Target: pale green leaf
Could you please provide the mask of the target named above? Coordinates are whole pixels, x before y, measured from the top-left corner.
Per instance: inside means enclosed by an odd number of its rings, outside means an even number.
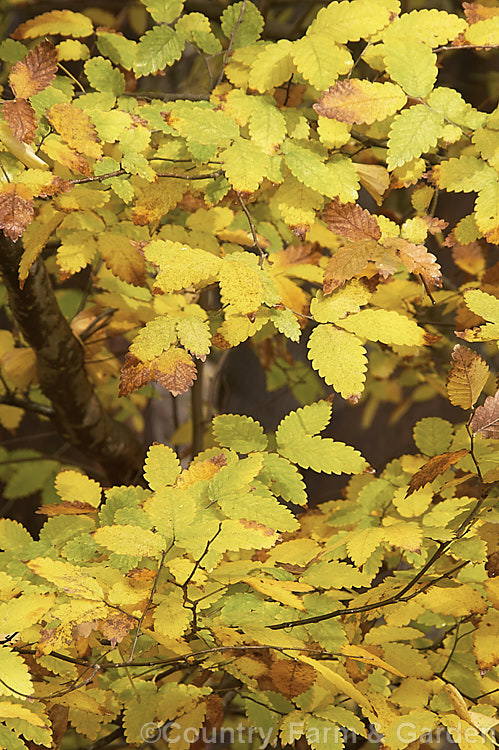
[[[320,10],[310,28],[310,33],[314,33],[318,30],[328,35],[329,42],[342,43],[367,39],[384,27],[389,24],[391,14],[388,6],[380,2],[372,2],[372,0],[351,0],[353,1],[332,2]]]
[[[446,161],[443,161],[433,169],[433,174],[435,181],[439,188],[449,191],[456,192],[476,192],[481,190],[492,183],[496,177],[495,172],[491,167],[482,160],[474,156],[463,155],[458,158],[452,158]]]
[[[290,79],[295,70],[292,58],[292,42],[284,39],[274,44],[269,44],[261,51],[257,55],[251,67],[249,82],[252,89],[255,89],[261,93],[272,90],[276,87],[281,85]]]
[[[105,526],[98,529],[93,533],[93,537],[98,544],[106,548],[111,552],[139,557],[159,558],[163,554],[165,542],[163,537],[139,526],[115,524],[111,526]]]
[[[372,295],[367,288],[359,281],[355,279],[346,283],[344,287],[336,289],[329,295],[324,295],[321,291],[311,300],[310,310],[311,314],[318,323],[333,323],[350,313],[359,311],[361,306],[366,305]]]
[[[196,357],[204,361],[209,353],[211,348],[211,336],[209,322],[201,317],[196,315],[186,316],[176,318],[176,327],[178,339],[184,348]]]
[[[192,617],[192,609],[186,606],[184,602],[184,595],[181,588],[171,588],[168,594],[161,599],[153,614],[154,620],[154,630],[163,636],[169,639],[179,639],[188,627]]]
[[[175,321],[170,315],[165,315],[154,319],[148,322],[144,328],[138,333],[130,347],[130,352],[143,361],[151,360],[158,356],[164,351],[168,350],[170,346],[176,343],[177,339],[175,325]]]
[[[171,66],[175,61],[180,59],[183,51],[185,42],[174,30],[167,26],[154,26],[141,37],[137,46],[136,57],[133,68],[137,75],[142,76],[146,76]]]
[[[255,142],[239,138],[233,144],[220,152],[220,156],[226,177],[234,190],[244,192],[255,192],[266,174],[269,167],[268,157]]]
[[[453,428],[451,423],[439,417],[427,417],[418,421],[414,428],[413,434],[416,445],[421,452],[428,456],[434,456],[439,455],[449,450],[453,435]]]
[[[286,502],[292,503],[296,505],[305,505],[307,501],[307,497],[305,488],[305,484],[300,473],[293,464],[284,458],[274,453],[265,453],[263,468],[259,475],[259,479],[267,486],[274,495],[279,496]]]
[[[176,454],[170,447],[162,444],[154,444],[149,447],[146,457],[144,467],[144,477],[152,490],[156,491],[161,489],[166,485],[171,485],[175,483],[176,479],[180,472],[180,464]]]
[[[168,24],[172,22],[182,13],[184,2],[184,0],[141,0],[152,17],[157,23],[163,23]]]
[[[201,13],[195,12],[183,15],[177,22],[175,28],[178,34],[207,54],[211,55],[216,54],[222,51],[222,45],[212,31],[209,19]]]
[[[101,30],[97,32],[97,48],[102,55],[108,58],[114,63],[128,70],[132,70],[136,57],[137,43],[133,40],[127,38],[121,34]]]
[[[395,116],[390,130],[388,142],[388,168],[391,170],[430,150],[436,145],[438,140],[442,135],[445,124],[443,117],[422,104],[418,104],[407,109]]]
[[[245,4],[241,1],[232,4],[221,14],[221,27],[225,36],[232,41],[232,48],[235,49],[249,45],[259,38],[264,26],[264,19],[257,7],[250,0],[246,0]]]
[[[467,305],[472,311],[484,319],[493,323],[499,324],[499,300],[498,298],[479,289],[473,289],[465,292],[464,294],[464,298]]]
[[[249,453],[253,451],[261,451],[266,449],[267,441],[262,426],[251,418],[247,416],[226,414],[215,417],[213,421],[213,432],[216,440],[221,446],[230,448],[240,453]]]
[[[299,341],[301,333],[301,329],[296,315],[291,310],[287,309],[283,310],[279,309],[273,309],[270,313],[270,318],[277,330],[292,341]]]
[[[312,86],[321,91],[328,88],[337,80],[338,76],[347,74],[353,65],[353,60],[347,48],[332,44],[330,34],[326,31],[317,30],[306,35],[293,43],[292,56],[297,69]]]
[[[362,343],[357,336],[338,329],[330,324],[321,324],[314,329],[308,341],[309,357],[314,368],[324,380],[345,398],[358,396],[364,390],[365,375],[367,368],[367,360],[366,351]]]
[[[292,173],[297,179],[308,187],[331,198],[338,197],[340,201],[346,203],[355,201],[358,195],[359,181],[353,162],[348,157],[338,154],[330,158],[326,164],[314,150],[290,140],[284,143],[282,149],[285,154],[286,163]]]
[[[384,52],[386,69],[393,81],[399,84],[409,96],[417,98],[424,98],[430,93],[437,78],[436,56],[428,45],[418,40],[413,41],[405,38],[391,38],[384,43]]]
[[[340,474],[344,473],[351,474],[362,473],[367,467],[367,463],[360,453],[352,447],[329,438],[324,439],[318,436],[311,437],[307,435],[298,436],[291,442],[278,442],[279,453],[293,462],[306,469],[310,468],[317,472]]]
[[[105,93],[110,93],[116,96],[121,95],[125,90],[125,81],[124,77],[120,71],[114,67],[110,61],[101,57],[93,57],[85,63],[84,70],[87,78],[91,86],[97,91]]]
[[[278,445],[285,442],[290,442],[296,437],[303,435],[315,435],[325,429],[331,418],[332,407],[330,403],[326,401],[321,401],[305,406],[288,414],[280,423],[276,433],[276,437]]]
[[[2,677],[0,684],[0,695],[5,695],[17,698],[19,693],[23,696],[28,696],[32,694],[33,690],[32,679],[28,667],[21,655],[11,650],[8,646],[0,644],[0,673]]]
[[[272,154],[282,142],[286,134],[286,122],[283,114],[277,107],[274,99],[268,96],[262,97],[251,97],[251,112],[249,118],[249,132],[251,140],[266,154]]]

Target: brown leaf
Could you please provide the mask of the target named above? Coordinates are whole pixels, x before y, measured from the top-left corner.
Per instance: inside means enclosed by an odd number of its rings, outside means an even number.
[[[487,382],[489,370],[488,366],[478,353],[462,345],[455,345],[452,354],[453,363],[448,376],[446,385],[450,402],[454,405],[466,409],[472,408]]]
[[[68,103],[60,103],[52,106],[47,112],[47,117],[53,127],[67,144],[78,152],[86,156],[97,159],[102,157],[102,147],[99,141],[96,129],[90,119],[89,115],[79,108]]]
[[[121,373],[119,388],[119,396],[124,396],[152,381],[160,384],[168,390],[175,396],[186,391],[191,387],[197,376],[196,366],[189,354],[183,349],[172,347],[151,361],[142,362],[131,353],[127,353]]]
[[[307,664],[295,661],[291,659],[280,659],[273,662],[270,669],[270,677],[277,691],[290,700],[300,695],[310,688],[315,682],[317,675],[313,667]]]
[[[407,495],[411,494],[422,487],[431,482],[438,476],[444,473],[451,466],[458,462],[462,457],[468,453],[468,449],[460,449],[459,451],[447,452],[437,456],[432,457],[413,477],[410,483]]]
[[[325,269],[323,290],[325,294],[329,294],[351,278],[364,276],[371,277],[377,274],[385,278],[396,271],[398,264],[394,254],[373,240],[364,240],[357,242],[352,242],[337,251],[329,261]]]
[[[452,246],[452,254],[455,264],[464,271],[469,274],[474,276],[478,276],[485,270],[486,262],[485,252],[482,246],[477,242],[472,242],[464,246],[458,243]]]
[[[483,406],[477,407],[470,423],[470,428],[473,434],[479,433],[484,438],[490,438],[499,439],[499,390],[495,395],[487,397]]]
[[[140,250],[135,247],[130,239],[124,235],[116,232],[106,232],[98,235],[98,245],[99,251],[108,269],[121,280],[136,286],[144,286],[146,278],[146,262],[144,257]]]
[[[385,243],[387,247],[393,248],[403,264],[409,272],[423,276],[427,284],[439,288],[442,284],[441,268],[437,261],[437,257],[428,252],[424,245],[416,245],[402,238],[389,238]]]
[[[485,565],[489,578],[495,577],[499,575],[499,551],[496,551],[489,556]]]
[[[353,241],[368,240],[378,240],[381,236],[381,232],[376,219],[367,209],[362,209],[359,205],[351,203],[347,204],[342,204],[338,199],[326,204],[323,216],[328,225],[328,229],[336,234]]]
[[[424,216],[423,219],[428,227],[428,231],[433,235],[443,232],[448,226],[448,222],[443,219],[436,217]]]
[[[21,60],[14,65],[9,76],[9,83],[16,98],[26,99],[44,90],[52,81],[56,77],[57,68],[58,54],[56,49],[49,41],[43,41],[29,52],[23,60]]]
[[[132,617],[124,612],[111,612],[105,620],[98,621],[98,628],[104,637],[110,641],[112,647],[123,640],[136,625],[136,619]]]
[[[37,121],[34,110],[29,102],[21,98],[15,100],[4,102],[2,109],[2,115],[16,137],[22,142],[29,143],[33,142],[37,127]]]
[[[0,188],[0,227],[6,236],[15,241],[21,237],[25,229],[32,219],[34,212],[34,203],[31,191],[24,185],[17,183],[10,183]]]
[[[472,25],[486,19],[499,15],[499,7],[490,7],[477,3],[462,2],[462,5],[466,19],[469,25]]]
[[[66,167],[73,172],[90,177],[92,176],[92,170],[88,161],[83,155],[70,148],[67,144],[60,141],[56,135],[48,137],[42,144],[41,149],[52,160]]]

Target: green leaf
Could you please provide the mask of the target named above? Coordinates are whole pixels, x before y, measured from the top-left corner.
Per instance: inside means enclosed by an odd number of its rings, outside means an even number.
[[[499,244],[499,179],[497,171],[489,183],[481,189],[475,203],[475,220],[478,227],[484,236],[490,243]]]
[[[331,324],[323,324],[316,327],[313,331],[308,341],[309,357],[314,368],[324,380],[345,398],[358,397],[364,389],[365,375],[367,368],[367,360],[366,351],[362,343],[357,336],[340,330]]]
[[[158,356],[177,341],[175,320],[172,316],[166,315],[154,319],[148,322],[144,328],[138,333],[130,347],[130,352],[143,361],[151,360]]]
[[[216,54],[222,51],[222,46],[220,42],[211,30],[209,19],[201,13],[194,12],[183,15],[177,22],[175,28],[178,34],[186,40],[197,46],[202,51],[210,55]]]
[[[371,294],[367,288],[359,281],[355,279],[346,283],[344,287],[336,289],[329,295],[324,295],[322,291],[318,292],[316,297],[312,299],[310,307],[311,314],[318,323],[333,323],[343,318],[349,313],[356,312],[369,301]]]
[[[93,535],[96,542],[110,551],[121,554],[125,553],[132,556],[139,557],[160,558],[163,552],[165,545],[164,539],[160,534],[156,534],[149,530],[140,527],[127,524],[125,525],[113,524],[115,525],[101,527],[95,531]]]
[[[427,417],[418,421],[414,428],[413,434],[416,445],[421,452],[428,456],[434,456],[439,455],[447,451],[451,445],[453,434],[453,428],[451,423],[439,417]]]
[[[301,333],[301,329],[296,315],[289,309],[282,310],[278,309],[273,309],[270,314],[270,318],[277,330],[292,341],[299,341]]]
[[[350,315],[344,319],[337,321],[337,325],[356,334],[356,335],[372,341],[380,341],[386,344],[414,346],[420,346],[424,344],[424,337],[425,331],[412,320],[394,311],[379,309],[368,309]]]
[[[231,4],[221,15],[221,25],[222,31],[227,38],[232,40],[232,48],[236,49],[240,47],[245,47],[251,44],[259,38],[264,26],[264,19],[257,7],[249,0],[244,3],[242,1]]]
[[[158,24],[163,23],[167,24],[171,23],[182,13],[184,2],[184,0],[141,0],[141,1],[152,17]]]
[[[263,93],[267,91],[271,91],[276,87],[281,85],[290,79],[295,70],[292,58],[292,43],[287,40],[280,40],[276,43],[268,44],[265,48],[256,55],[256,58],[252,64],[249,79],[249,83],[251,88]]]
[[[231,519],[237,520],[254,521],[265,526],[270,529],[282,532],[293,532],[299,527],[299,523],[290,510],[283,505],[262,486],[257,485],[251,488],[251,493],[232,495],[228,495],[219,499],[218,503],[224,514]]]
[[[177,242],[173,242],[169,240],[154,240],[147,245],[145,250],[146,258],[160,268],[160,272],[156,278],[155,283],[156,287],[166,292],[177,291],[202,282],[208,281],[216,276],[222,264],[222,260],[210,253],[198,248],[192,248]]]
[[[362,473],[368,466],[366,461],[359,452],[349,445],[327,438],[301,436],[289,443],[278,444],[279,452],[291,461],[306,469],[310,468],[317,472],[340,474],[344,473],[351,474]]]
[[[27,746],[19,737],[17,733],[3,725],[0,725],[0,739],[1,747],[9,749],[7,750],[27,750]],[[12,692],[10,695],[14,695]]]
[[[97,38],[97,48],[102,55],[108,58],[114,63],[128,70],[132,69],[136,58],[137,46],[136,42],[119,34],[108,31],[98,31],[96,36]]]
[[[267,439],[260,423],[247,416],[226,414],[215,417],[213,421],[213,432],[216,440],[221,446],[230,448],[240,453],[249,453],[253,451],[264,451],[267,445]]]
[[[124,77],[120,71],[113,67],[110,61],[101,57],[93,57],[85,63],[84,70],[88,80],[91,86],[98,91],[106,93],[110,93],[116,96],[121,95],[125,90],[125,81]]]
[[[162,444],[155,444],[149,447],[146,457],[144,467],[144,476],[151,489],[155,491],[162,489],[166,485],[171,485],[175,483],[176,479],[180,472],[180,464],[176,454],[170,447]]]
[[[326,401],[321,401],[306,406],[288,414],[279,424],[276,434],[277,443],[291,441],[294,436],[308,435],[312,436],[322,431],[328,424],[330,420],[332,411],[332,407],[330,403]]]
[[[196,357],[204,361],[209,353],[211,348],[211,335],[208,321],[197,315],[186,315],[176,319],[176,326],[178,339],[184,348]]]
[[[438,140],[442,135],[445,122],[442,116],[421,103],[407,109],[395,116],[390,130],[388,142],[388,158],[387,163],[390,170],[402,165],[428,151],[436,145]]]
[[[263,468],[259,475],[259,480],[263,482],[270,490],[274,495],[279,496],[286,502],[292,503],[296,505],[304,505],[307,501],[307,497],[305,489],[305,484],[299,471],[288,461],[284,458],[274,453],[265,453]]]
[[[181,57],[185,43],[182,37],[177,34],[174,30],[167,26],[155,26],[140,37],[138,44],[136,58],[133,68],[135,72],[138,76],[146,76],[162,70],[171,65]]]
[[[437,77],[436,56],[429,46],[417,40],[410,40],[406,38],[391,38],[384,43],[384,54],[386,69],[393,81],[399,84],[409,96],[417,98],[426,97],[432,90]]]
[[[449,191],[458,192],[473,192],[481,190],[492,182],[495,178],[495,171],[486,163],[474,156],[463,155],[458,158],[453,158],[442,162],[433,168],[433,176],[439,188]]]
[[[427,101],[429,106],[448,120],[464,128],[470,128],[474,130],[481,127],[485,124],[487,117],[486,113],[478,111],[465,101],[460,93],[454,89],[445,87],[437,87],[431,93]]]
[[[6,62],[15,63],[25,58],[29,50],[25,45],[18,41],[11,39],[6,39],[0,43],[0,59]]]
[[[239,136],[239,128],[235,121],[223,111],[215,111],[208,106],[201,106],[197,103],[187,102],[179,102],[172,106],[169,118],[169,124],[177,130],[187,141],[188,148],[195,157],[199,153],[199,158],[206,159],[213,157],[217,153],[218,149],[228,145]]]
[[[293,43],[293,48],[292,52],[293,60],[298,70],[313,87],[321,91],[332,85],[340,75],[346,75],[353,65],[353,60],[347,48],[332,44],[330,34],[326,31],[317,31],[309,33]]]
[[[33,540],[28,531],[17,521],[4,518],[0,520],[0,550],[4,550],[8,551],[15,550],[21,550],[30,544]]]
[[[359,181],[353,162],[348,157],[341,155],[334,155],[326,164],[316,152],[304,145],[288,140],[283,144],[282,149],[285,155],[286,163],[292,173],[297,179],[308,187],[331,198],[338,197],[340,201],[346,203],[355,201],[358,195]]]

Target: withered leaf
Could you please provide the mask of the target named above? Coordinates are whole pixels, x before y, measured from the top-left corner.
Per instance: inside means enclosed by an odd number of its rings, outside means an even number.
[[[0,227],[6,236],[15,241],[21,237],[25,229],[32,219],[34,214],[34,203],[32,194],[27,186],[17,183],[10,183],[0,188]]]
[[[462,4],[465,16],[469,25],[472,25],[488,18],[499,15],[499,9],[496,7],[489,7],[479,3],[469,2],[463,2]]]
[[[47,112],[47,117],[53,127],[68,145],[79,153],[92,158],[99,159],[102,157],[102,147],[99,141],[96,129],[89,116],[81,109],[68,103],[60,103],[52,106]]]
[[[470,428],[473,434],[479,433],[482,437],[499,439],[499,390],[495,395],[487,397],[483,406],[477,407],[470,423]]]
[[[447,379],[447,390],[450,402],[454,405],[466,409],[472,408],[487,382],[489,371],[488,366],[478,353],[462,345],[455,345],[452,354],[453,363]]]
[[[26,99],[44,90],[52,81],[56,77],[58,54],[56,49],[49,41],[43,41],[28,53],[25,58],[14,65],[9,76],[9,83],[16,98]]]
[[[356,242],[352,242],[336,251],[328,263],[325,270],[323,290],[325,294],[329,294],[351,278],[364,276],[371,277],[377,273],[384,278],[395,272],[398,264],[394,253],[386,249],[373,240],[363,240]]]
[[[270,669],[270,677],[277,691],[290,700],[300,695],[310,688],[315,682],[317,675],[313,667],[307,664],[295,661],[291,659],[280,659],[273,662]]]
[[[479,275],[485,270],[486,264],[486,259],[484,249],[477,241],[464,245],[457,243],[452,246],[452,256],[454,261],[457,266],[470,275]]]
[[[407,495],[411,494],[422,487],[431,482],[438,476],[442,474],[449,468],[460,460],[464,456],[468,453],[468,449],[462,449],[452,452],[448,452],[432,457],[413,477],[410,483]]]
[[[79,501],[69,502],[64,500],[64,502],[49,504],[45,504],[35,511],[37,514],[46,515],[50,517],[62,515],[84,515],[88,513],[97,513],[97,509],[88,503]]]
[[[4,102],[2,109],[2,114],[3,118],[8,124],[15,136],[22,142],[29,143],[33,141],[37,127],[37,121],[34,110],[31,105],[26,99],[19,98],[15,100]]]
[[[129,238],[122,234],[115,232],[106,232],[98,235],[98,249],[108,269],[121,280],[136,286],[142,286],[145,284],[146,272],[146,262],[142,253],[137,249]]]
[[[409,272],[423,276],[427,284],[439,288],[442,284],[441,268],[437,261],[437,257],[428,252],[424,245],[416,245],[403,238],[390,238],[384,243],[388,247],[393,248],[403,264]]]
[[[197,376],[196,364],[185,350],[175,347],[171,347],[153,360],[142,362],[131,353],[127,354],[121,372],[119,388],[119,396],[124,396],[140,388],[149,382],[157,382],[169,391],[175,396],[186,391],[191,387]]]
[[[335,233],[350,240],[356,241],[369,239],[374,240],[380,239],[381,233],[379,226],[375,217],[366,209],[362,209],[359,205],[351,203],[345,205],[336,199],[326,205],[324,211],[324,219],[327,223],[329,229]]]

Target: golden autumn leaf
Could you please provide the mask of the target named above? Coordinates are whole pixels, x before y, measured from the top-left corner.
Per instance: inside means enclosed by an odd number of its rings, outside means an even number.
[[[422,487],[431,482],[438,476],[442,474],[449,468],[460,460],[464,456],[468,453],[468,449],[461,449],[456,451],[448,452],[432,457],[412,478],[407,495],[411,494]]]
[[[19,98],[15,100],[4,102],[2,109],[2,114],[3,118],[8,124],[15,136],[21,141],[25,143],[30,143],[33,141],[37,127],[37,122],[34,110],[31,105],[26,99]]]
[[[51,135],[42,143],[41,150],[46,153],[49,158],[58,163],[66,167],[73,172],[89,177],[93,175],[90,165],[85,156],[70,148],[67,144],[62,142],[58,136]]]
[[[102,156],[102,147],[99,141],[96,129],[89,116],[81,109],[68,103],[60,103],[52,106],[47,112],[47,117],[53,127],[66,143],[73,149],[82,154],[91,158],[100,159]]]
[[[65,502],[49,504],[45,504],[35,511],[38,514],[45,515],[50,517],[62,515],[84,515],[88,513],[96,513],[98,509],[86,502],[75,501],[73,502]]]
[[[152,360],[143,363],[131,353],[127,354],[121,372],[119,388],[119,396],[124,396],[140,388],[149,382],[157,382],[169,391],[175,396],[186,391],[191,387],[197,376],[196,366],[189,354],[185,350],[171,346],[167,351]]]
[[[324,277],[324,284],[323,288],[324,294],[329,294],[335,289],[354,277],[371,276],[377,273],[383,277],[391,275],[396,271],[398,265],[394,253],[384,248],[373,240],[364,240],[350,243],[346,246],[337,250],[326,266]]]
[[[142,286],[145,284],[146,272],[146,262],[144,257],[127,236],[123,234],[115,232],[105,232],[98,235],[97,242],[99,251],[108,269],[121,280],[136,286]]]
[[[470,26],[483,20],[499,15],[499,8],[495,7],[489,7],[479,3],[471,2],[463,2],[462,4],[465,16],[467,21]]]
[[[472,408],[487,382],[489,371],[488,366],[478,353],[462,345],[455,345],[452,354],[453,363],[448,376],[446,386],[450,402],[454,405],[466,409]]]
[[[403,238],[391,238],[385,241],[385,246],[394,249],[396,254],[409,272],[417,275],[421,275],[428,284],[435,287],[440,287],[442,284],[442,278],[440,265],[438,264],[436,256],[428,252],[424,245],[416,245]]]
[[[452,256],[456,265],[468,274],[476,276],[482,274],[486,267],[486,258],[484,250],[480,243],[475,241],[465,245],[457,243],[452,246]]]
[[[481,620],[474,633],[474,645],[473,649],[477,662],[482,670],[490,670],[499,663],[499,640],[498,636],[499,624],[499,612],[492,608]]]
[[[52,81],[56,77],[57,68],[58,54],[56,49],[49,41],[43,41],[28,53],[25,58],[16,63],[11,70],[9,77],[9,84],[16,98],[26,99],[44,90]]]
[[[34,214],[34,204],[32,192],[24,185],[17,183],[10,183],[0,187],[0,227],[6,236],[15,241],[21,237],[28,224],[31,222]]]
[[[317,677],[317,673],[311,665],[303,663],[290,659],[280,659],[273,662],[270,668],[270,678],[278,693],[283,695],[290,700],[300,695],[310,688],[314,683]]]
[[[381,232],[375,217],[366,209],[362,209],[359,205],[350,203],[345,205],[336,199],[325,206],[323,216],[330,230],[334,233],[353,241],[368,240],[378,240],[381,236]]]
[[[78,38],[88,36],[93,33],[93,26],[91,20],[87,17],[80,13],[69,10],[53,10],[41,14],[19,25],[11,35],[15,40],[27,39],[31,39],[47,35],[60,35]]]
[[[323,93],[318,103],[314,105],[314,109],[320,115],[344,122],[361,124],[362,123],[371,124],[378,120],[383,120],[394,114],[406,104],[406,96],[400,87],[393,83],[373,83],[367,80],[352,79],[340,81]]]
[[[134,224],[141,226],[147,225],[148,223],[157,222],[172,209],[174,208],[181,199],[186,189],[186,187],[182,180],[173,178],[161,178],[156,182],[148,182],[145,180],[134,180],[134,189],[136,193],[136,199],[132,211],[132,220]]]
[[[470,427],[474,435],[478,433],[484,438],[490,438],[499,439],[499,390],[495,395],[487,397],[483,406],[477,407],[470,423]]]

